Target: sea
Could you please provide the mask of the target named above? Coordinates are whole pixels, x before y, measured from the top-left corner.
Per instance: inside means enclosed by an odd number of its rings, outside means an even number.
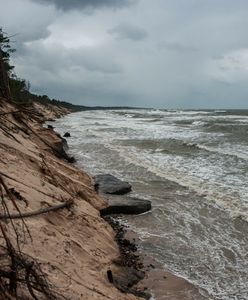
[[[68,131],[72,135],[68,139],[69,151],[77,160],[77,165],[92,175],[109,173],[132,184],[133,190],[130,196],[152,201],[152,212],[135,216],[122,216],[121,221],[127,223],[139,235],[142,251],[156,259],[163,267],[193,284],[206,299],[221,300],[248,300],[248,110],[170,110],[148,109],[117,109],[115,110],[90,110],[70,114],[54,122],[55,129],[62,134]]]

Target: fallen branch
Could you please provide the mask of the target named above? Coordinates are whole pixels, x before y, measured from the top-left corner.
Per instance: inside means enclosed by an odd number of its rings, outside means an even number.
[[[25,218],[39,215],[65,208],[69,208],[73,203],[73,199],[70,199],[63,203],[49,207],[41,209],[36,211],[23,213],[19,213],[6,215],[4,214],[0,214],[0,219],[3,220],[10,219],[14,219]]]

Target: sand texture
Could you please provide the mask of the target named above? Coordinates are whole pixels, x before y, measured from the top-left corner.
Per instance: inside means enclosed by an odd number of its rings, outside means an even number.
[[[42,123],[45,119],[55,119],[69,112],[65,109],[51,106],[46,107],[37,103],[27,107],[22,107],[7,103],[4,99],[0,99],[0,178],[15,199],[19,209],[22,214],[37,212],[44,209],[66,203],[71,204],[63,208],[50,212],[27,217],[23,219],[30,232],[32,241],[20,218],[12,219],[12,225],[9,219],[2,219],[1,223],[5,224],[8,235],[12,243],[16,246],[16,235],[18,234],[21,251],[37,259],[41,268],[46,275],[52,288],[66,299],[112,299],[116,300],[133,299],[138,299],[135,295],[122,293],[109,282],[106,274],[109,267],[118,271],[118,266],[113,266],[113,262],[118,260],[120,255],[119,250],[114,238],[114,232],[110,225],[100,217],[99,209],[106,207],[106,201],[96,193],[93,186],[91,177],[67,162],[63,157],[58,158],[61,145],[61,138],[51,129],[43,128]],[[7,206],[9,215],[18,213],[5,190],[1,186],[1,194]],[[1,215],[7,214],[2,201],[1,208]],[[29,295],[24,286],[22,294]],[[4,240],[0,239],[0,243],[4,245]],[[39,299],[43,299],[41,295]]]

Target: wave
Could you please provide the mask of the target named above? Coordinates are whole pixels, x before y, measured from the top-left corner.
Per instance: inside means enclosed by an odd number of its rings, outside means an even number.
[[[228,145],[223,144],[223,147],[216,147],[205,144],[191,142],[187,142],[182,140],[174,139],[146,139],[142,140],[134,139],[127,140],[118,140],[119,144],[126,146],[135,147],[151,153],[163,153],[168,155],[177,156],[189,156],[191,157],[198,156],[200,152],[204,151],[206,155],[210,152],[221,156],[225,155],[237,158],[239,159],[248,160],[248,152],[246,153],[244,148],[244,152],[237,152],[237,149],[228,149]]]
[[[210,132],[215,132],[220,133],[224,135],[228,134],[231,135],[235,135],[237,138],[242,136],[242,140],[245,139],[246,139],[247,135],[248,127],[248,123],[244,122],[239,122],[237,123],[231,122],[227,120],[223,120],[222,122],[212,122],[204,125],[205,129],[205,131]]]
[[[191,151],[194,150],[199,151],[201,150],[213,153],[235,157],[239,159],[241,159],[248,160],[248,153],[239,153],[232,151],[225,150],[224,148],[219,148],[202,144],[194,143],[188,143],[184,142],[183,141],[182,146],[187,148]],[[167,150],[163,150],[162,152],[167,152]]]
[[[192,125],[197,126],[202,126],[207,125],[207,122],[201,121],[194,121],[193,120]]]
[[[236,157],[240,159],[248,160],[248,153],[237,153],[237,151],[230,151],[223,149],[218,148],[205,145],[201,144],[194,144],[194,146],[200,149],[205,150],[211,152],[217,153],[223,155],[223,154],[226,155]]]

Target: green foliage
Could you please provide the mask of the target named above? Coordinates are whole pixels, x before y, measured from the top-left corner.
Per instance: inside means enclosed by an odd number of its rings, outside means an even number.
[[[9,79],[10,90],[13,98],[16,102],[20,102],[25,103],[30,101],[30,95],[27,82],[23,79],[17,78],[18,77],[13,77]]]
[[[14,68],[14,66],[11,66],[9,62],[10,58],[10,54],[16,51],[15,49],[11,47],[10,43],[11,43],[10,39],[3,30],[4,29],[0,28],[0,48],[1,56],[3,60],[5,69],[8,73],[10,75]]]

